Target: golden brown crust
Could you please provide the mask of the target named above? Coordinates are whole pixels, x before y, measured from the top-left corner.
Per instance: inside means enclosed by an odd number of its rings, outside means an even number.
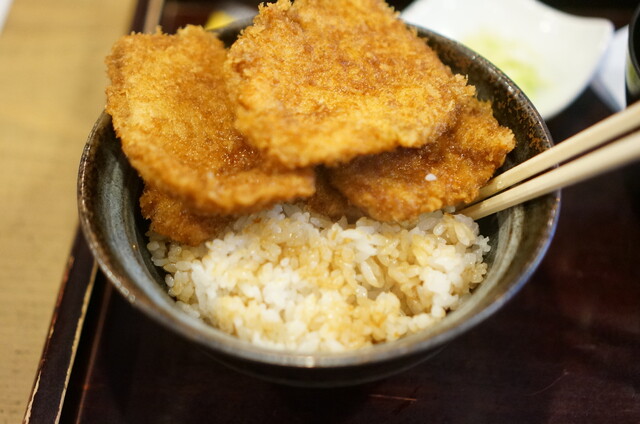
[[[168,237],[177,242],[193,246],[214,238],[233,218],[229,216],[217,216],[213,215],[205,216],[195,214],[180,201],[146,184],[140,200],[140,206],[143,217],[150,220],[150,229],[157,233]]]
[[[474,90],[462,76],[454,76],[422,39],[398,19],[394,11],[381,0],[297,0],[292,4],[287,0],[262,6],[253,26],[246,29],[230,49],[225,68],[228,89],[236,108],[236,126],[251,143],[273,159],[291,168],[321,163],[334,164],[345,162],[359,155],[391,150],[397,146],[418,147],[433,140],[449,126],[458,99],[473,96]]]
[[[515,146],[515,138],[510,130],[499,125],[493,116],[490,103],[471,98],[466,101],[455,126],[435,142],[418,149],[399,148],[395,151],[358,158],[346,165],[330,169],[330,182],[352,202],[373,218],[385,221],[402,221],[416,218],[419,214],[473,200],[480,189],[503,163],[506,156]]]
[[[350,204],[346,197],[330,184],[326,170],[322,167],[316,167],[316,191],[314,195],[306,199],[302,203],[303,207],[314,212],[324,215],[335,220],[345,217],[350,221],[354,221],[363,216],[365,214],[354,206]]]
[[[157,34],[134,34],[121,38],[106,59],[111,85],[107,90],[107,111],[113,118],[114,127],[122,142],[124,152],[145,181],[178,198],[191,209],[203,213],[227,214],[256,211],[276,203],[311,195],[314,191],[314,175],[312,169],[288,170],[265,166],[260,154],[246,143],[233,126],[234,116],[228,100],[222,74],[222,66],[227,54],[224,46],[215,36],[199,27],[190,26],[179,31],[176,35]]]

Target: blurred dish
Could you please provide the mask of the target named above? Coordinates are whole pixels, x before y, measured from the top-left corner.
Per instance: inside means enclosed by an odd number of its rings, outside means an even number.
[[[613,36],[613,24],[606,19],[578,17],[561,12],[534,0],[489,0],[481,2],[473,0],[417,0],[403,11],[401,18],[413,25],[429,29],[465,44],[492,62],[515,81],[531,100],[545,120],[555,116],[575,100],[589,84]]]
[[[247,6],[247,5],[233,1],[225,1],[218,5],[216,9],[210,14],[204,27],[209,30],[213,30],[221,28],[230,24],[238,20],[249,19],[256,15],[256,8]]]
[[[594,91],[601,99],[605,103],[610,107],[612,111],[619,111],[625,108],[626,104],[625,95],[625,58],[627,54],[629,33],[629,27],[626,26],[617,30],[611,42],[591,83],[591,87]]]

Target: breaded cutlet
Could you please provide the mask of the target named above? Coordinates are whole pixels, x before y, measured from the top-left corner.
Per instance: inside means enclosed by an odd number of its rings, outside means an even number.
[[[346,165],[329,169],[329,180],[351,203],[361,209],[374,219],[399,222],[416,218],[420,214],[471,201],[477,196],[480,189],[503,163],[507,155],[515,146],[515,139],[511,130],[500,125],[494,117],[490,103],[471,98],[464,103],[456,125],[432,143],[417,149],[400,148],[392,152],[360,157]]]
[[[309,196],[315,192],[313,169],[288,170],[278,166],[269,166],[257,150],[246,143],[243,137],[233,126],[234,112],[230,106],[222,72],[222,68],[227,52],[221,41],[213,34],[200,27],[187,26],[175,35],[167,35],[158,30],[155,34],[132,34],[118,39],[106,61],[111,84],[107,89],[107,112],[112,116],[114,128],[122,143],[123,150],[132,165],[146,182],[178,199],[187,207],[199,214],[233,214],[257,211],[276,203]]]
[[[333,165],[344,163],[357,156],[391,150],[398,146],[418,147],[432,142],[450,126],[460,100],[472,96],[475,91],[462,76],[453,74],[440,60],[431,48],[398,18],[397,13],[382,0],[296,0],[293,4],[288,0],[280,0],[275,3],[262,4],[252,26],[245,29],[231,47],[224,67],[230,96],[235,106],[236,126],[246,137],[247,141],[273,160],[291,168],[320,164]]]
[[[217,236],[234,218],[230,216],[208,215],[204,216],[196,214],[177,199],[149,185],[145,185],[140,201],[141,212],[144,218],[150,220],[150,230],[167,237],[177,242],[192,246],[198,245]]]

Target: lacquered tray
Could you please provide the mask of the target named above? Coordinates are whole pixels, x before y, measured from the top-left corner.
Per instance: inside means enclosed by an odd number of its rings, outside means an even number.
[[[129,423],[234,422],[261,423],[369,423],[373,422],[434,423],[640,423],[640,320],[640,166],[631,166],[564,190],[562,210],[557,232],[548,254],[528,284],[507,306],[474,330],[448,344],[440,353],[409,371],[375,383],[342,389],[302,389],[271,384],[248,376],[217,363],[205,351],[156,324],[128,304],[99,271],[81,234],[76,236],[26,417],[26,422]],[[591,91],[587,91],[565,112],[547,123],[555,139],[559,141],[611,114]],[[186,16],[202,21],[206,9],[201,2],[174,2],[169,9],[174,23],[183,24]],[[611,18],[626,16],[617,8]],[[605,9],[585,12],[602,15]]]

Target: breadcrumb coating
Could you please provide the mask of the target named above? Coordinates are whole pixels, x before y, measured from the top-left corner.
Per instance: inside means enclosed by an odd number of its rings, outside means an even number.
[[[230,49],[225,67],[229,92],[236,109],[236,127],[247,137],[247,141],[272,159],[290,168],[320,164],[333,165],[346,162],[359,155],[388,151],[398,146],[419,147],[433,141],[450,126],[460,100],[472,96],[475,91],[462,76],[453,74],[439,59],[434,51],[416,33],[397,18],[397,14],[383,0],[296,0],[293,4],[288,0],[261,6],[252,26],[245,29]]]
[[[477,196],[480,189],[503,163],[507,155],[515,146],[515,139],[511,130],[500,125],[494,117],[490,103],[471,98],[466,101],[455,126],[432,143],[417,149],[400,148],[395,151],[358,158],[346,165],[329,169],[329,180],[352,203],[373,218],[384,221],[401,221],[412,220],[422,213],[434,211],[442,208],[472,201]]]
[[[196,214],[180,201],[153,187],[146,185],[140,198],[141,212],[144,218],[150,220],[150,230],[168,237],[177,242],[192,246],[196,246],[205,241],[214,238],[234,218],[230,216],[208,215],[204,216]]]
[[[246,143],[243,136],[233,127],[234,116],[225,87],[222,69],[227,53],[221,41],[213,34],[200,27],[188,26],[173,35],[162,34],[159,30],[154,34],[132,34],[118,39],[106,61],[111,84],[107,89],[107,111],[112,117],[115,130],[122,143],[123,150],[132,165],[146,182],[171,195],[195,213],[204,214],[233,214],[257,211],[279,202],[310,196],[315,192],[313,169],[290,170],[267,164],[257,150]]]

